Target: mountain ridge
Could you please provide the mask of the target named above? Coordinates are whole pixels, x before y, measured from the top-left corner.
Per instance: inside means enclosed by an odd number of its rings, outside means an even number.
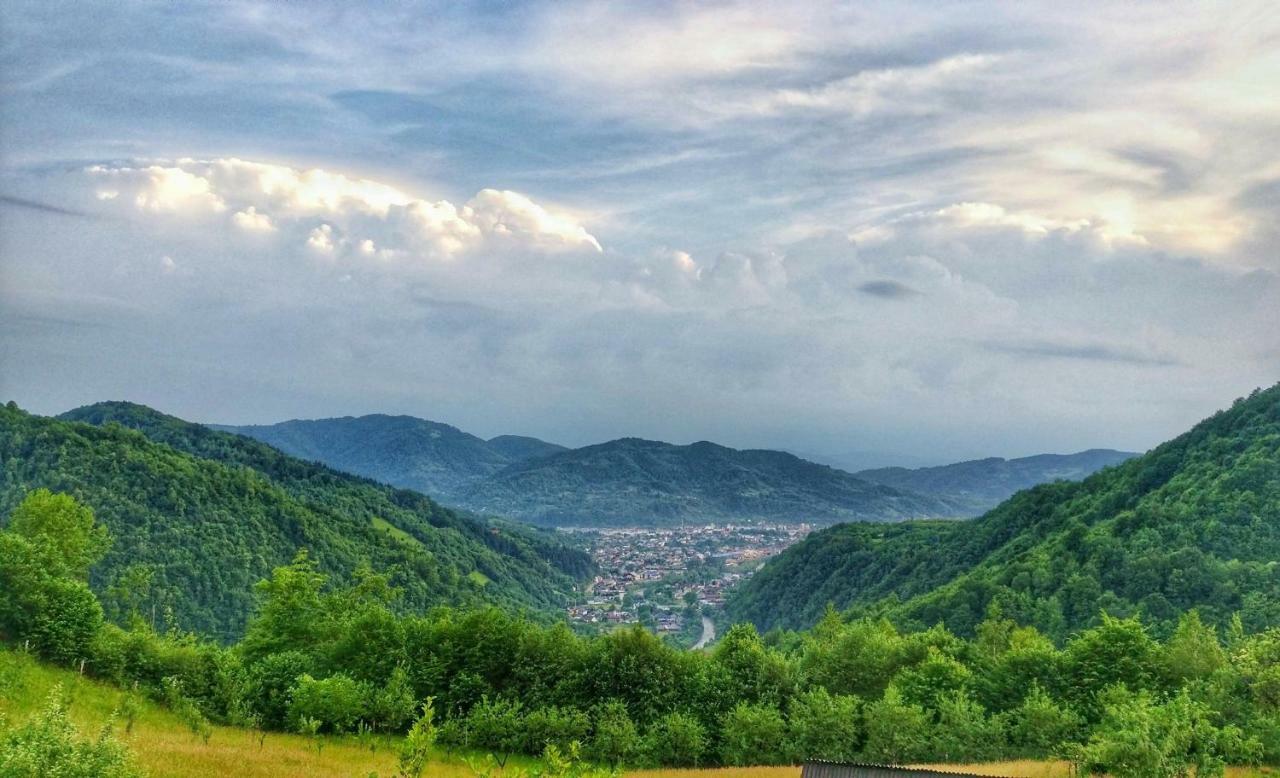
[[[965,505],[973,516],[983,513],[1018,491],[1040,484],[1060,480],[1080,480],[1104,467],[1120,463],[1140,454],[1103,448],[1092,448],[1070,454],[1040,454],[1015,458],[990,457],[922,468],[886,467],[858,471],[853,474],[870,481],[923,494],[944,495]]]
[[[1022,491],[970,523],[909,522],[895,525],[842,524],[816,532],[770,561],[728,599],[729,616],[754,622],[761,628],[806,626],[817,621],[828,603],[857,614],[886,616],[903,625],[928,626],[940,623],[961,634],[971,633],[993,605],[1006,616],[1060,638],[1096,622],[1102,609],[1118,616],[1138,615],[1166,630],[1180,612],[1196,607],[1208,622],[1225,628],[1237,612],[1248,629],[1266,628],[1280,617],[1269,605],[1280,598],[1280,581],[1271,570],[1280,553],[1280,386],[1256,391],[1143,455],[1100,471],[1079,482],[1054,482]]]
[[[215,431],[133,403],[103,403],[75,409],[56,419],[26,413],[12,403],[0,409],[0,516],[37,487],[69,493],[92,508],[117,539],[92,579],[95,590],[104,593],[129,566],[139,562],[153,568],[153,590],[159,610],[172,609],[177,626],[229,638],[238,633],[252,609],[253,585],[305,547],[337,581],[349,581],[365,563],[391,575],[406,608],[494,603],[520,610],[549,612],[560,607],[575,578],[590,572],[590,560],[548,533],[509,524],[478,520],[443,507],[423,496],[289,456],[249,438]]]

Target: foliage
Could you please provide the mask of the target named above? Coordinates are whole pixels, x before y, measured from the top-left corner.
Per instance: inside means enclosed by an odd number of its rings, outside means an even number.
[[[615,767],[631,759],[638,749],[640,740],[637,728],[627,712],[625,705],[616,700],[610,700],[599,707],[595,717],[593,734],[590,742],[589,753],[592,759],[598,762]]]
[[[703,757],[707,747],[707,737],[703,727],[695,717],[686,714],[674,712],[661,717],[651,725],[644,738],[644,749],[649,760],[656,764],[679,766],[697,766]]]
[[[777,764],[787,761],[789,756],[785,747],[786,725],[780,712],[772,706],[740,702],[724,717],[720,734],[720,752],[723,763],[732,765]]]
[[[434,724],[434,699],[428,698],[422,705],[421,714],[409,730],[400,748],[398,764],[399,769],[398,778],[419,778],[425,770],[431,749],[437,737],[437,730]]]
[[[792,755],[801,760],[818,759],[832,761],[853,761],[860,752],[862,733],[859,725],[861,718],[860,703],[857,698],[845,695],[832,695],[823,687],[816,687],[800,694],[792,700],[788,715],[787,741],[791,747]]]
[[[342,673],[338,673],[322,680],[318,680],[307,674],[300,675],[290,691],[288,718],[298,726],[305,720],[318,722],[321,730],[331,733],[345,733],[355,731],[356,723],[367,716],[367,704],[371,692],[368,688]]]
[[[50,694],[44,710],[30,721],[20,727],[0,733],[0,778],[44,778],[51,775],[60,778],[137,778],[141,775],[124,748],[113,737],[108,725],[96,739],[82,739],[69,719],[62,689],[58,687]]]
[[[1105,774],[1120,778],[1170,778],[1174,776],[1221,776],[1227,759],[1255,761],[1261,746],[1234,727],[1220,729],[1211,722],[1209,712],[1183,692],[1162,705],[1148,693],[1131,694],[1122,687],[1114,687],[1107,693],[1103,720],[1086,745],[1077,748],[1074,760],[1081,774]]]

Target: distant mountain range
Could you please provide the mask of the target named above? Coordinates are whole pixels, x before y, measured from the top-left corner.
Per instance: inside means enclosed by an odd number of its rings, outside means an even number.
[[[1073,454],[1044,454],[1015,459],[987,458],[940,466],[911,469],[895,467],[858,471],[854,475],[869,481],[908,491],[945,498],[960,503],[970,515],[978,515],[994,507],[1016,492],[1044,483],[1061,480],[1078,481],[1105,467],[1118,464],[1134,457],[1137,453],[1103,449],[1091,449]]]
[[[372,415],[249,426],[218,426],[214,428],[252,437],[292,455],[394,485],[427,493],[447,504],[545,525],[609,526],[761,520],[789,522],[892,521],[914,518],[961,518],[975,516],[1021,488],[1061,478],[1076,479],[1134,455],[1104,450],[1010,460],[990,459],[916,470],[889,468],[850,473],[779,451],[734,449],[707,442],[679,445],[628,437],[574,450],[534,438],[506,435],[486,440],[449,425],[407,416]]]
[[[920,495],[862,480],[851,474],[778,451],[732,449],[704,441],[684,446],[628,437],[518,463],[478,482],[460,496],[461,504],[482,512],[514,517],[543,524],[568,525],[753,520],[828,523],[851,520],[890,521],[916,517],[955,515],[956,507],[944,497]]]

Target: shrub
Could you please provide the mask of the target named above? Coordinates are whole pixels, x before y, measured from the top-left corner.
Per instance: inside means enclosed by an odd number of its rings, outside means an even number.
[[[865,758],[871,761],[886,763],[904,763],[924,757],[927,753],[930,727],[929,717],[922,707],[904,702],[896,688],[890,686],[883,698],[866,706],[863,717],[866,736],[863,752]]]
[[[682,713],[670,713],[659,718],[650,728],[646,734],[644,742],[644,749],[649,760],[656,764],[678,766],[697,766],[706,750],[706,735],[703,727],[696,718]]]
[[[721,726],[721,756],[724,762],[731,765],[774,764],[785,761],[787,757],[784,748],[786,725],[777,709],[768,705],[752,705],[739,702],[725,717]]]
[[[639,745],[639,737],[637,728],[627,712],[626,707],[619,701],[613,700],[601,705],[596,715],[594,730],[590,743],[589,753],[592,758],[602,763],[616,766],[625,762],[634,755]]]
[[[307,674],[300,675],[290,691],[288,717],[296,729],[304,720],[318,721],[320,729],[333,733],[343,733],[353,731],[357,722],[367,716],[369,693],[368,687],[341,673],[319,680]]]
[[[142,774],[134,765],[126,750],[112,735],[109,728],[105,728],[97,739],[81,739],[68,717],[61,687],[56,687],[50,694],[45,709],[25,725],[0,734],[0,776],[7,778],[44,778],[51,775],[60,778],[141,778]]]
[[[585,741],[590,729],[590,722],[586,714],[579,710],[552,706],[531,711],[524,717],[524,748],[527,753],[535,754],[540,753],[550,746],[555,746],[560,752],[566,752],[571,743]]]
[[[819,687],[800,694],[791,702],[788,718],[788,738],[793,750],[793,756],[802,759],[820,759],[836,761],[850,761],[857,755],[861,737],[859,701],[856,697],[830,694],[823,688]]]

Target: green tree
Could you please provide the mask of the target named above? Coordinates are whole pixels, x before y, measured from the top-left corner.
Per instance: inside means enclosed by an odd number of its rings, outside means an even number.
[[[1065,745],[1073,740],[1081,730],[1082,720],[1070,708],[1055,701],[1039,685],[1034,685],[1019,706],[1005,714],[1006,727],[1009,743],[1018,755],[1035,758],[1043,758],[1060,755]]]
[[[868,760],[881,763],[900,764],[920,759],[928,754],[931,720],[923,707],[905,702],[900,692],[893,686],[886,690],[883,699],[865,705],[863,719],[866,736],[863,748],[863,756]]]
[[[95,521],[93,511],[67,494],[55,494],[46,489],[38,489],[30,493],[10,514],[8,530],[31,543],[48,576],[87,581],[89,569],[102,558],[112,543],[107,528]]]
[[[1105,774],[1118,778],[1175,778],[1194,773],[1196,777],[1222,775],[1227,758],[1255,761],[1262,750],[1258,743],[1235,728],[1218,728],[1212,723],[1209,711],[1183,692],[1162,705],[1148,692],[1133,694],[1117,685],[1102,696],[1103,718],[1086,745],[1078,748],[1073,759],[1082,775]]]
[[[521,750],[524,745],[524,714],[520,703],[498,698],[493,700],[486,697],[468,713],[465,724],[468,734],[468,742],[471,747],[492,753],[498,761],[500,767],[504,767],[510,755]]]
[[[648,730],[644,739],[644,748],[650,761],[655,764],[685,767],[698,765],[706,751],[707,743],[706,733],[701,723],[693,716],[677,712],[667,714],[659,718]]]
[[[966,688],[971,678],[971,671],[955,659],[930,646],[925,661],[902,670],[894,679],[894,684],[901,693],[904,701],[922,706],[928,710],[938,710],[942,699]]]
[[[957,690],[943,696],[937,702],[937,723],[932,729],[931,749],[936,756],[947,762],[973,762],[996,758],[1003,753],[1005,736],[1001,719],[987,715],[983,707],[964,691]]]
[[[67,665],[90,657],[94,639],[103,625],[103,610],[87,583],[88,568],[104,554],[109,538],[104,528],[94,522],[93,512],[68,496],[41,489],[30,493],[12,512],[7,530],[0,531],[0,592],[0,636],[16,641],[30,641],[37,653]]]
[[[357,722],[368,717],[368,702],[370,695],[368,687],[343,674],[339,673],[319,681],[308,674],[300,675],[290,691],[288,719],[296,725],[305,720],[319,721],[323,730],[334,733],[353,732]]]
[[[855,758],[861,746],[860,716],[860,701],[853,696],[832,695],[824,688],[816,687],[800,694],[791,701],[788,713],[788,739],[794,756],[801,759],[819,759],[835,761],[849,761]]]
[[[786,740],[786,725],[780,711],[769,705],[740,702],[722,719],[720,735],[720,754],[723,761],[730,765],[775,764],[785,762],[789,756],[784,751]]]
[[[596,714],[589,752],[592,758],[602,763],[616,767],[624,763],[634,755],[639,745],[639,736],[636,726],[628,714],[625,705],[618,701],[612,700],[600,706]]]

